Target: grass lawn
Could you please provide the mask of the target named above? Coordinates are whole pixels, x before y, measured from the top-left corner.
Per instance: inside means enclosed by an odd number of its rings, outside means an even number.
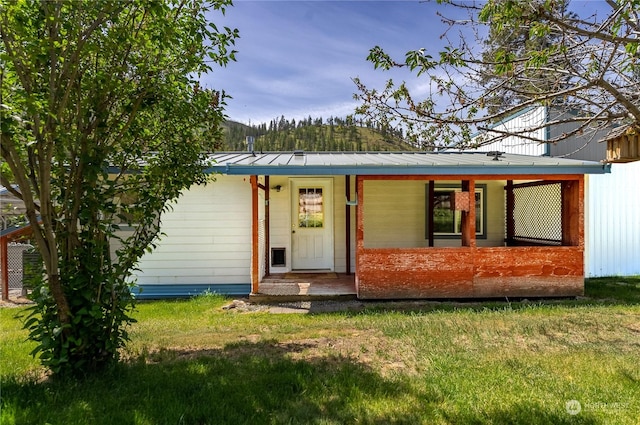
[[[21,309],[0,308],[0,371],[1,387],[0,424],[264,424],[299,423],[332,424],[355,423],[376,424],[399,423],[416,424],[639,424],[640,412],[640,277],[588,280],[586,299],[556,301],[410,304],[406,309],[395,303],[375,303],[361,311],[308,314],[241,313],[220,308],[230,300],[215,296],[204,296],[189,300],[139,303],[135,317],[139,320],[131,329],[132,340],[123,353],[125,361],[105,373],[78,381],[49,379],[37,361],[27,355],[32,347],[16,315]]]

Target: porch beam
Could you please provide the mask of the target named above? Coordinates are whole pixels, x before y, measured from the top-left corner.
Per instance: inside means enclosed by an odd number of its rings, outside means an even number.
[[[542,186],[547,185],[559,184],[563,182],[562,180],[536,180],[536,181],[514,184],[512,185],[514,189],[532,187],[538,187]]]
[[[259,290],[259,215],[258,192],[259,187],[258,184],[258,176],[252,175],[250,178],[252,202],[252,233],[251,240],[252,238],[251,257],[251,291],[253,294],[257,294]]]

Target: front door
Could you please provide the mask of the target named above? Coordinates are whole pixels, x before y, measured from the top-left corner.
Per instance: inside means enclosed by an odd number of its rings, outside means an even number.
[[[292,269],[297,270],[333,270],[334,265],[333,238],[333,213],[332,198],[333,190],[332,179],[293,179],[291,184],[292,192]]]

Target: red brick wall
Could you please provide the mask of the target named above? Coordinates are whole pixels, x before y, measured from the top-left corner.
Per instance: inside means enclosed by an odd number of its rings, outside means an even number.
[[[368,249],[359,249],[357,263],[357,284],[358,296],[363,299],[442,298],[573,296],[583,295],[583,253],[580,247],[511,247],[479,248],[462,247],[458,248]]]

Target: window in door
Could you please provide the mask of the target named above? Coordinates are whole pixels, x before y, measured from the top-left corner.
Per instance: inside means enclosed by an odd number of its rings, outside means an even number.
[[[324,213],[323,188],[314,187],[316,188],[299,188],[298,197],[298,227],[305,228],[320,228],[324,227]]]

